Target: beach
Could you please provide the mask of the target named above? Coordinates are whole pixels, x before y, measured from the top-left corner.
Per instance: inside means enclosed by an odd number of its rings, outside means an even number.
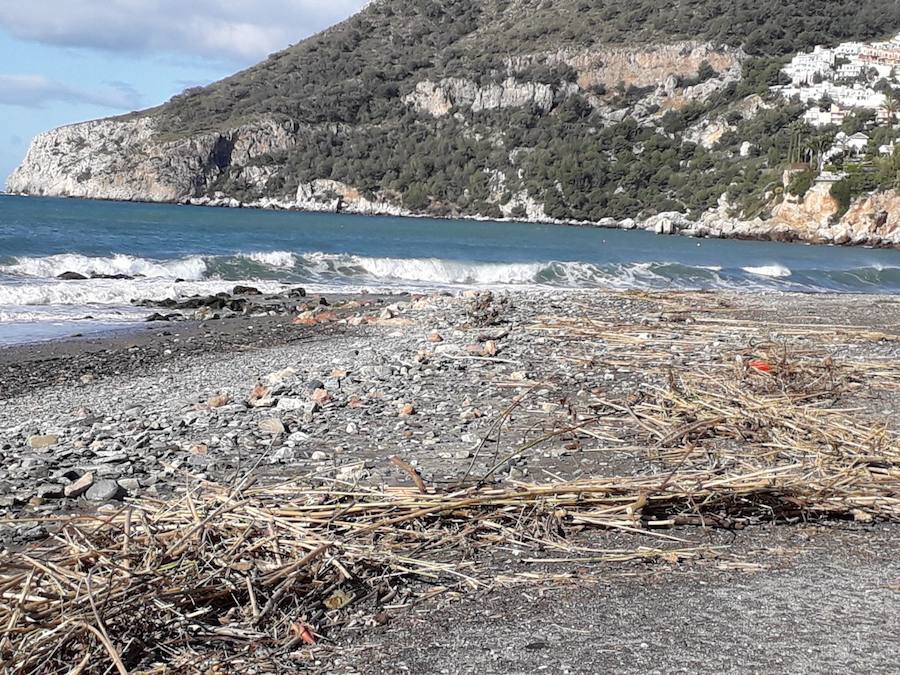
[[[900,672],[900,4],[897,0],[622,2],[607,0],[361,0],[273,3],[57,2],[9,4],[0,17],[0,47],[29,65],[0,75],[4,139],[0,146],[0,675],[361,675]]]
[[[809,461],[812,480],[816,453],[843,452],[834,440],[790,436],[808,450],[793,459],[753,454],[794,432],[781,430],[761,443],[752,438],[770,422],[758,421],[737,438],[726,419],[678,418],[667,428],[656,418],[675,404],[665,397],[703,381],[751,401],[764,399],[796,413],[833,415],[834,428],[878,429],[882,452],[875,502],[765,510],[720,508],[703,517],[670,517],[634,514],[609,525],[563,528],[566,551],[526,540],[463,554],[450,546],[441,559],[466,561],[485,586],[472,588],[441,578],[442,593],[421,595],[421,577],[413,574],[389,607],[351,606],[346,616],[310,611],[308,622],[323,638],[270,662],[333,672],[574,672],[692,669],[830,670],[841,665],[888,672],[898,645],[891,618],[900,610],[896,490],[897,414],[900,404],[900,298],[894,296],[716,292],[606,291],[473,291],[386,295],[308,295],[299,310],[272,316],[154,322],[129,331],[0,349],[0,451],[4,464],[1,537],[7,562],[58,533],[71,513],[119,513],[133,503],[180,503],[203,492],[203,484],[274,486],[287,480],[334,489],[408,489],[418,484],[429,494],[453,493],[468,484],[505,489],[609,478],[663,483],[685,469],[728,473]],[[694,549],[692,555],[609,556],[609,552],[647,549]],[[806,628],[794,636],[788,626],[801,620]]]

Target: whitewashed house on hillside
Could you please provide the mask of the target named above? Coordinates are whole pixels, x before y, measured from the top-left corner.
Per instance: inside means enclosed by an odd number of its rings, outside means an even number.
[[[815,106],[804,113],[803,120],[808,124],[815,127],[819,127],[842,124],[848,113],[836,104],[832,104],[830,107],[822,108]]]
[[[857,132],[849,137],[846,141],[846,146],[851,153],[860,154],[868,147],[870,140],[869,136],[861,132]]]

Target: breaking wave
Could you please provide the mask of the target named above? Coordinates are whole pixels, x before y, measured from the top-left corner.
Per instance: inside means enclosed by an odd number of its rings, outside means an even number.
[[[297,255],[288,251],[274,251],[264,252],[255,252],[238,254],[238,258],[243,258],[265,265],[277,268],[292,268],[297,262]]]
[[[786,278],[792,276],[792,270],[783,265],[777,264],[771,264],[767,265],[742,267],[743,271],[755,275],[773,278]]]
[[[0,306],[44,306],[48,305],[67,306],[80,306],[105,305],[128,306],[134,299],[157,299],[187,297],[193,295],[207,295],[230,290],[236,285],[234,281],[216,280],[180,283],[170,279],[147,278],[130,280],[108,279],[94,279],[74,281],[43,280],[21,283],[0,283]],[[268,282],[263,284],[255,283],[259,289],[268,292],[278,291],[282,284]]]
[[[316,253],[304,255],[299,263],[321,280],[336,279],[342,277],[357,280],[368,278],[374,281],[405,282],[444,285],[457,285],[534,284],[545,265],[541,263],[493,263],[463,262],[434,258],[408,258],[370,257],[340,254]]]
[[[44,278],[53,278],[66,272],[73,272],[89,277],[93,275],[119,275],[164,278],[202,279],[206,272],[206,264],[201,256],[192,256],[175,260],[161,261],[121,254],[104,257],[94,257],[77,254],[68,253],[41,257],[28,257],[14,258],[14,262],[0,267],[0,271],[11,275]]]
[[[435,290],[470,286],[536,288],[757,289],[809,291],[890,292],[900,291],[900,268],[873,266],[848,269],[791,269],[779,263],[731,268],[721,265],[691,265],[673,262],[621,262],[595,263],[571,261],[524,262],[470,262],[435,258],[409,258],[365,256],[319,252],[301,253],[275,250],[212,256],[192,255],[176,259],[160,260],[121,254],[94,257],[71,253],[39,257],[0,258],[0,307],[4,308],[0,322],[25,313],[11,308],[50,306],[86,307],[109,306],[127,307],[134,298],[164,299],[215,293],[232,288],[237,283],[251,283],[265,292],[275,292],[285,284],[303,284],[313,292],[369,290]],[[68,281],[57,279],[65,271],[86,275],[126,275],[133,278],[96,278]]]

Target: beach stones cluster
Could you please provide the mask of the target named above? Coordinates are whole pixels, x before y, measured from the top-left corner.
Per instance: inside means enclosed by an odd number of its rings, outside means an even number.
[[[222,292],[211,295],[197,295],[181,299],[168,298],[161,300],[144,299],[132,301],[135,306],[159,309],[166,312],[156,312],[149,316],[147,321],[167,321],[188,319],[201,320],[215,320],[245,316],[282,315],[310,309],[303,301],[307,294],[305,289],[301,287],[289,288],[284,293],[263,295],[256,287],[238,285],[230,292]]]
[[[453,484],[467,474],[482,475],[495,468],[490,480],[524,480],[558,473],[610,472],[613,461],[635,461],[615,452],[582,454],[577,443],[562,441],[501,462],[519,444],[556,427],[575,406],[585,410],[594,396],[626,399],[648,378],[663,378],[638,364],[602,365],[606,348],[601,340],[587,347],[551,330],[555,320],[577,320],[585,314],[584,295],[535,292],[512,295],[479,293],[392,298],[331,298],[323,305],[316,298],[282,297],[299,312],[271,318],[275,339],[248,316],[198,326],[208,329],[193,334],[197,350],[165,355],[188,338],[157,332],[146,344],[72,356],[115,364],[115,369],[51,384],[61,363],[46,360],[30,366],[45,382],[31,390],[10,387],[0,401],[0,514],[43,514],[148,496],[168,497],[203,479],[231,482],[252,468],[261,479],[311,475],[328,481],[408,483],[409,477],[390,461],[399,455],[431,484]],[[590,312],[607,318],[598,326],[632,324],[649,335],[662,318],[654,301],[618,294],[592,295]],[[0,525],[0,541],[22,540],[38,535],[30,523]],[[495,422],[519,397],[527,394],[498,433]],[[218,334],[231,334],[227,348],[205,349]],[[694,352],[692,364],[714,357],[715,350]],[[678,360],[681,348],[677,336],[670,339],[672,360]],[[263,299],[244,288],[236,297]],[[681,324],[666,320],[669,335]]]

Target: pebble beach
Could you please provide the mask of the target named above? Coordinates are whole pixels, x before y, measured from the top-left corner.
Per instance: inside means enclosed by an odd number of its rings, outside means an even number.
[[[262,485],[291,478],[339,485],[406,486],[414,473],[431,490],[445,491],[474,478],[489,486],[572,481],[600,476],[666,476],[673,464],[653,448],[659,444],[624,412],[585,433],[554,431],[605,404],[633,411],[650,387],[664,387],[676,377],[733,368],[734,378],[765,376],[777,357],[837,362],[848,381],[828,407],[847,409],[861,423],[886,424],[891,434],[900,404],[900,299],[890,296],[646,292],[466,292],[456,294],[324,296],[284,299],[284,309],[259,316],[175,316],[123,333],[0,350],[0,456],[5,468],[0,491],[0,542],[11,552],[53,536],[57,515],[89,511],[112,512],[140,499],[178,500],[206,480],[227,485],[250,476]],[[404,639],[388,626],[363,636],[347,630],[341,650],[309,656],[306,664],[335,672],[460,672],[438,658],[430,665],[403,648]],[[847,536],[876,541],[896,552],[896,526],[874,517],[838,529],[817,527],[815,555],[830,556]],[[748,520],[737,539],[716,533],[713,540],[760,564],[760,546],[776,540],[802,551],[798,522],[777,531]],[[527,672],[551,653],[522,644],[502,672]],[[391,663],[360,647],[360,640],[392,640],[378,654],[393,653]],[[900,609],[897,593],[884,593],[877,611],[886,616]],[[490,654],[465,660],[472,672],[498,664]],[[605,544],[634,547],[645,543],[617,531]],[[718,571],[681,562],[675,568],[721,580]],[[893,561],[877,575],[881,584],[900,579],[900,570]],[[591,667],[622,668],[625,662],[597,653]],[[510,602],[514,596],[502,590],[487,598],[485,608]],[[397,613],[397,626],[419,621],[422,609]],[[703,540],[705,531],[684,526],[676,534],[691,541]],[[665,563],[630,564],[629,569],[661,573]],[[802,578],[804,573],[787,553],[778,563]],[[601,575],[616,565],[591,563],[587,554],[583,566]],[[452,615],[457,604],[423,605]],[[501,566],[521,566],[516,557],[501,556]],[[478,629],[473,639],[494,640],[491,631]],[[781,646],[759,647],[774,660]],[[565,662],[572,673],[585,671],[577,663]],[[671,662],[643,661],[647,667]],[[530,439],[548,437],[529,448]],[[702,432],[691,443],[704,444]]]

